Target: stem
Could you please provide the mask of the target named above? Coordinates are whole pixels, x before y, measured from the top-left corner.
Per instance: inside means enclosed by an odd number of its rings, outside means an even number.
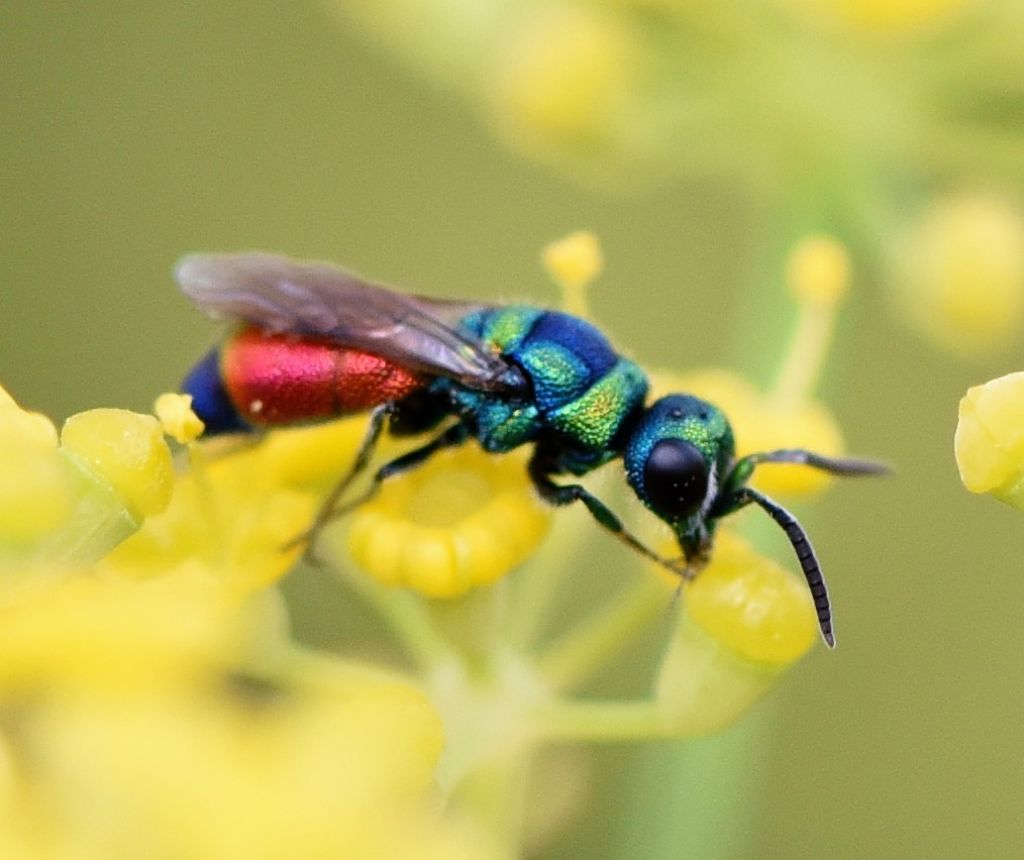
[[[556,690],[570,688],[584,680],[602,665],[608,656],[646,627],[652,618],[669,605],[664,591],[651,577],[644,575],[638,584],[624,594],[615,597],[597,612],[555,641],[536,661],[541,673]]]
[[[401,645],[420,670],[427,671],[451,654],[451,648],[438,630],[423,603],[412,595],[395,589],[388,589],[372,581],[369,576],[356,571],[345,571],[343,575],[345,582],[372,608],[386,621]]]
[[[591,527],[592,522],[583,511],[563,510],[556,515],[552,534],[536,558],[519,574],[514,597],[507,616],[505,637],[513,648],[525,651],[537,636],[554,601],[554,596],[573,568],[573,559],[578,555],[584,530]]]
[[[519,754],[504,757],[481,766],[463,781],[456,793],[456,804],[477,822],[499,848],[504,849],[502,855],[511,858],[522,856],[522,847],[527,796],[527,789],[531,759],[530,753],[523,752]]]
[[[728,731],[705,738],[649,744],[643,747],[641,765],[626,776],[619,792],[623,805],[619,819],[623,824],[616,841],[619,847],[607,846],[609,856],[629,856],[636,845],[643,845],[644,860],[677,860],[681,858],[720,858],[745,856],[744,846],[751,846],[752,817],[760,794],[763,769],[753,765],[763,759],[763,751],[770,743],[775,714],[762,706]]]
[[[824,310],[812,307],[803,307],[779,372],[771,391],[772,398],[781,406],[790,406],[806,400],[817,387],[831,343],[835,327],[836,315],[832,309]]]
[[[597,742],[612,742],[632,740],[648,740],[662,735],[663,720],[657,702],[653,700],[614,701],[562,701],[549,705],[537,712],[535,717],[537,730],[541,739],[551,741]]]
[[[507,601],[506,579],[490,586],[475,589],[460,598],[432,600],[425,601],[425,613],[431,621],[434,631],[444,631],[443,637],[463,658],[467,667],[473,674],[486,675],[492,670],[492,659],[499,643],[499,635]]]

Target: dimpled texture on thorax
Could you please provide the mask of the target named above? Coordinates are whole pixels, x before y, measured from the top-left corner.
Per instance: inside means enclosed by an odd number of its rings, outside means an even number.
[[[557,431],[570,447],[577,449],[582,456],[580,466],[599,463],[626,416],[643,401],[647,387],[646,377],[635,364],[618,356],[602,333],[590,323],[568,314],[522,306],[510,306],[477,312],[464,320],[464,329],[520,366],[530,378],[539,423]],[[511,435],[498,433],[505,442],[524,436],[521,431]]]

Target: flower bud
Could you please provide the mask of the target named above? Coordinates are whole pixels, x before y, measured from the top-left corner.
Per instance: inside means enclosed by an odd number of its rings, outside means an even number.
[[[1015,372],[971,388],[960,401],[958,422],[954,439],[955,456],[961,479],[967,490],[976,493],[988,493],[1013,506],[1024,510],[1024,372]]]

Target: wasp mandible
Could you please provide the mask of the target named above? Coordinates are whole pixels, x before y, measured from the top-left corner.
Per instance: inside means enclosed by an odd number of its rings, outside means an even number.
[[[238,324],[238,328],[194,367],[182,385],[210,434],[252,431],[370,412],[369,426],[351,469],[330,494],[304,539],[313,539],[321,525],[370,498],[384,481],[421,464],[438,451],[473,439],[487,452],[502,453],[530,443],[529,477],[543,500],[557,507],[581,502],[601,527],[636,551],[682,577],[692,578],[708,560],[718,520],[752,503],[760,507],[786,532],[810,589],[824,641],[834,646],[830,601],[820,566],[806,533],[791,513],[747,484],[758,463],[799,463],[839,475],[878,474],[887,469],[868,460],[827,458],[798,448],[736,457],[733,434],[726,416],[712,404],[688,394],[671,394],[647,404],[648,380],[639,366],[616,352],[601,331],[581,318],[540,307],[436,300],[393,291],[328,264],[299,262],[267,253],[186,256],[175,273],[184,293],[210,316]],[[643,504],[673,530],[683,557],[666,559],[637,539],[609,507],[577,482],[561,483],[560,476],[582,476],[618,457],[623,460],[627,482]],[[352,481],[366,469],[384,428],[392,435],[435,434],[431,440],[378,468],[363,495],[339,505]]]

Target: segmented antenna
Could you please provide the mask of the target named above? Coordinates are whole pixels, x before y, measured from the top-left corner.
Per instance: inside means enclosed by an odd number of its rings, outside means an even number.
[[[783,528],[796,554],[808,585],[813,599],[822,636],[829,647],[835,647],[835,640],[832,628],[832,617],[829,596],[820,565],[807,535],[795,517],[788,511],[769,498],[748,487],[744,487],[740,492],[744,496],[758,505],[769,514],[774,521]]]

